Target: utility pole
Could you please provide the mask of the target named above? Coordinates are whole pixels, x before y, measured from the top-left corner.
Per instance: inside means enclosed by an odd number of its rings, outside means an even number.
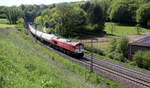
[[[92,73],[93,71],[93,50],[91,50],[91,62],[90,69]],[[93,40],[91,38],[91,49],[93,49]]]

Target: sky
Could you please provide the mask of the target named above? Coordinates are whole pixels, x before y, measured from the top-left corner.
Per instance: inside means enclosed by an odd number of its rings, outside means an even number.
[[[4,6],[2,5],[8,6],[17,5],[18,6],[22,4],[47,4],[45,5],[49,4],[63,2],[69,2],[82,1],[86,1],[84,0],[0,0],[0,6]]]

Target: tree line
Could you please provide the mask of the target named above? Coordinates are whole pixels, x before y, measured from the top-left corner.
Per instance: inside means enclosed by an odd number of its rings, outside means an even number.
[[[54,27],[50,29],[50,32],[55,33],[62,36],[69,37],[74,36],[81,35],[85,33],[89,34],[93,33],[102,34],[105,32],[103,31],[105,22],[115,22],[119,24],[132,25],[138,25],[144,27],[150,27],[150,1],[148,0],[89,0],[91,1],[81,2],[67,3],[63,3],[48,5],[21,5],[17,7],[14,6],[10,7],[0,6],[0,18],[5,18],[9,20],[10,24],[16,24],[18,20],[23,18],[25,23],[26,22],[35,22],[40,25],[44,27],[44,26],[49,24],[50,23],[55,23]]]

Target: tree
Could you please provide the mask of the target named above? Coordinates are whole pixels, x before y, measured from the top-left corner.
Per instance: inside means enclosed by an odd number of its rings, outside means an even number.
[[[24,19],[23,18],[19,18],[17,21],[17,23],[16,28],[19,30],[17,31],[25,32],[25,26]]]
[[[34,22],[34,20],[36,17],[41,15],[41,10],[43,10],[39,8],[41,7],[37,5],[21,5],[20,7],[22,10],[24,14],[23,13],[23,17],[26,23],[27,22]],[[41,8],[43,8],[42,6]]]
[[[5,12],[7,7],[3,6],[0,6],[0,18],[6,18],[6,16]]]
[[[37,16],[39,17],[36,17],[34,22],[36,22],[36,23],[41,25],[44,26],[44,21],[42,16]]]
[[[136,13],[137,13],[136,18],[137,23],[141,24],[143,26],[150,26],[149,24],[150,18],[150,2],[148,3],[146,3],[140,6],[140,8],[138,9]]]
[[[53,16],[54,22],[57,23],[55,29],[57,34],[62,35],[60,36],[70,37],[76,35],[86,23],[86,13],[81,9],[77,7],[74,7],[66,3],[62,3],[64,4],[59,4],[57,5],[55,11],[56,9],[56,11]]]
[[[89,2],[85,3],[85,4],[81,6],[87,13],[88,17],[88,23],[91,24],[91,25],[94,29],[93,33],[94,31],[96,31],[94,32],[99,33],[103,31],[104,27],[105,18],[103,9],[102,8],[98,3],[94,2]]]
[[[107,21],[108,19],[108,13],[109,15],[108,11],[111,5],[112,0],[92,0],[93,2],[100,5],[104,13],[105,20]]]
[[[10,24],[16,24],[18,18],[22,17],[22,10],[16,7],[8,7],[6,11],[6,16],[9,21]]]
[[[50,22],[50,17],[49,19],[48,15],[43,15],[45,16],[40,16],[36,17],[34,22],[35,22],[43,27]]]
[[[113,0],[112,3],[109,17],[112,21],[117,22],[124,24],[130,24],[131,25],[136,23],[136,11],[141,3],[142,3],[143,0]]]

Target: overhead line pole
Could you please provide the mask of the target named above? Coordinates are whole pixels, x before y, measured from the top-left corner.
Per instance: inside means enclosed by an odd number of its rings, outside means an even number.
[[[93,50],[91,50],[91,62],[90,69],[92,73],[93,71]],[[91,38],[91,49],[93,49],[93,40]]]

